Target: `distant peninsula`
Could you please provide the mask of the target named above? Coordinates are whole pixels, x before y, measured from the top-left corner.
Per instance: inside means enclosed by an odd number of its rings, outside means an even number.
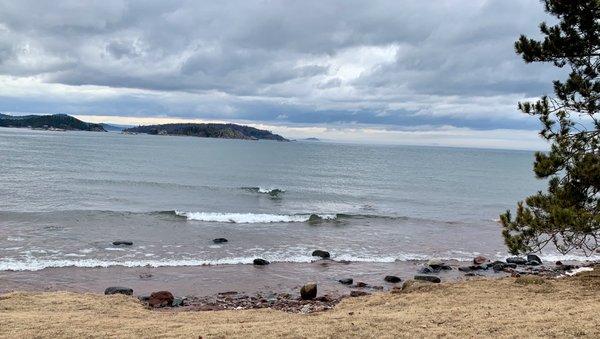
[[[15,116],[4,114],[0,114],[0,127],[28,128],[49,130],[72,131],[88,131],[107,132],[102,125],[98,124],[84,122],[71,116],[64,114],[42,115],[35,115]]]
[[[290,141],[280,135],[274,134],[269,131],[241,125],[233,124],[203,123],[175,123],[173,124],[149,125],[130,128],[123,130],[124,133],[141,133],[158,135],[192,136],[199,137],[250,140],[263,140]]]

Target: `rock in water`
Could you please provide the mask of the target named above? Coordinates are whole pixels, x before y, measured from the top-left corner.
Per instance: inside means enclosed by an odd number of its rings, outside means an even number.
[[[133,243],[132,241],[120,240],[116,240],[118,241],[114,241],[111,243],[115,246],[121,246],[119,245],[129,246],[133,245]]]
[[[542,262],[542,260],[537,255],[533,254],[528,254],[527,257],[527,261],[530,262],[535,261],[539,263],[540,265]]]
[[[319,215],[315,214],[311,214],[309,217],[308,222],[311,223],[318,223],[322,221],[323,219]]]
[[[387,276],[383,279],[387,282],[392,283],[397,283],[401,282],[401,278],[394,276],[389,275],[391,276]]]
[[[113,287],[109,287],[105,289],[104,294],[107,295],[120,294],[129,295],[133,295],[133,289],[126,287],[119,287],[115,286]]]
[[[317,295],[317,284],[313,283],[308,283],[302,287],[300,291],[301,297],[304,300],[310,300],[314,299]]]
[[[315,256],[320,257],[324,259],[330,258],[330,253],[326,251],[320,250],[316,250],[312,252],[312,256]]]
[[[253,264],[256,265],[261,266],[265,265],[269,265],[270,263],[270,262],[264,259],[258,258],[253,260]]]
[[[478,256],[473,259],[473,263],[476,265],[481,265],[488,262],[489,261],[486,257],[482,256]]]
[[[346,285],[351,285],[353,283],[353,279],[351,278],[346,278],[338,280],[339,283]]]
[[[215,238],[217,239],[213,239],[213,243],[217,244],[226,243],[229,241],[225,238]]]
[[[527,259],[520,257],[511,257],[506,259],[506,262],[510,264],[524,265],[527,263]]]
[[[440,283],[441,281],[441,279],[439,277],[431,275],[415,275],[414,278],[416,280],[425,281],[435,283]]]
[[[440,268],[446,264],[440,259],[434,258],[435,259],[431,259],[427,262],[427,266],[428,266],[434,269],[442,269]]]
[[[150,296],[149,300],[148,301],[149,306],[155,308],[163,307],[172,306],[174,299],[174,297],[172,293],[168,291],[159,291],[157,292],[153,292]]]

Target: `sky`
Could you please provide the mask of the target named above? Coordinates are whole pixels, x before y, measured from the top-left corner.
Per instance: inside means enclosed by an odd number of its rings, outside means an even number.
[[[514,51],[514,42],[520,34],[539,37],[539,22],[552,22],[537,0],[368,0],[324,0],[154,1],[105,0],[99,1],[0,1],[0,112],[19,113],[67,113],[87,121],[129,124],[182,121],[238,122],[269,129],[290,138],[314,137],[351,142],[531,149],[543,149],[547,146],[537,135],[539,125],[536,119],[517,112],[517,102],[552,93],[551,80],[564,78],[564,74],[550,65],[525,64]]]

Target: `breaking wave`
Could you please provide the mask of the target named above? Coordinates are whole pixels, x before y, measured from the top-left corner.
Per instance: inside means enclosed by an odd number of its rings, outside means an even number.
[[[207,212],[190,212],[174,211],[175,214],[179,216],[185,217],[189,220],[203,221],[208,222],[248,223],[279,223],[302,222],[306,222],[326,220],[335,220],[338,216],[334,214],[295,214],[289,215],[267,214],[243,213],[229,213]]]
[[[285,192],[285,190],[280,188],[275,188],[255,187],[242,187],[242,189],[249,191],[263,194],[267,194],[271,196],[277,196],[280,194]]]

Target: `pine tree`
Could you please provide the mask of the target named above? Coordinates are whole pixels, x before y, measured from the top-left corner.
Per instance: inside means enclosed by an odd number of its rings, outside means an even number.
[[[542,125],[540,135],[551,144],[549,151],[535,153],[534,172],[538,178],[548,179],[548,190],[528,197],[518,204],[515,217],[508,211],[501,215],[504,239],[509,251],[514,254],[539,251],[549,244],[554,245],[563,254],[573,250],[583,251],[587,255],[599,250],[600,234],[600,125],[599,117],[600,103],[600,81],[598,77],[600,62],[600,0],[543,0],[545,10],[559,20],[553,27],[541,22],[540,28],[543,38],[541,42],[521,35],[514,48],[526,63],[541,62],[569,70],[569,77],[564,81],[553,81],[555,97],[542,97],[539,101],[519,103],[518,107],[524,113],[538,118]]]

